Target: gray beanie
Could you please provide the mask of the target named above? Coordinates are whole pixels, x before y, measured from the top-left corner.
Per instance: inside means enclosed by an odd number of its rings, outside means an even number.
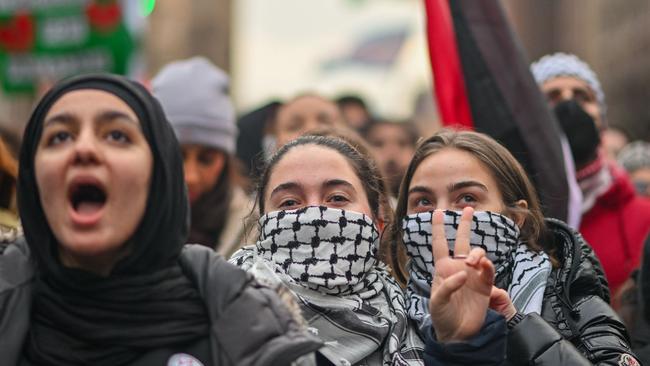
[[[621,150],[617,158],[618,162],[630,173],[642,168],[650,168],[650,143],[642,141],[637,141],[629,144]]]
[[[540,85],[550,79],[561,76],[571,76],[582,80],[588,84],[593,91],[600,106],[603,117],[605,116],[606,110],[605,96],[598,79],[596,75],[587,63],[586,63],[573,54],[559,52],[554,54],[544,56],[531,65],[531,70],[536,82]]]
[[[173,62],[164,67],[152,81],[153,94],[159,100],[168,119],[173,127],[180,144],[193,144],[206,146],[219,149],[231,154],[235,153],[236,141],[238,130],[236,125],[234,108],[228,94],[229,86],[229,79],[226,73],[201,56]]]

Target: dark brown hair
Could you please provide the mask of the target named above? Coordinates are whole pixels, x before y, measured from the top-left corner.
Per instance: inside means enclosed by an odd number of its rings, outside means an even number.
[[[275,167],[288,152],[299,146],[312,145],[321,146],[335,151],[345,157],[357,175],[362,184],[367,197],[370,208],[375,219],[382,219],[386,225],[391,225],[392,215],[389,204],[387,190],[378,168],[367,148],[361,139],[334,129],[328,129],[300,137],[284,145],[270,159],[264,171],[258,184],[256,202],[258,206],[260,217],[265,212],[264,199],[269,179]],[[388,264],[392,262],[389,253],[388,243],[384,244],[383,239],[379,249],[379,259]]]
[[[2,138],[0,136],[0,208],[9,209],[15,213],[16,209],[14,203],[14,197],[15,193],[18,167],[17,162],[12,154],[5,144]]]
[[[531,249],[540,250],[543,236],[546,232],[543,214],[535,189],[522,166],[507,149],[485,134],[469,131],[442,130],[419,144],[400,187],[394,222],[390,229],[392,246],[391,252],[396,253],[404,250],[401,222],[406,215],[409,185],[416,170],[426,158],[444,149],[456,149],[470,153],[486,167],[496,182],[505,207],[503,214],[513,219],[517,217],[524,218],[524,222],[521,226],[521,240],[527,244]],[[405,261],[391,263],[400,281],[406,281]],[[519,200],[525,200],[528,205],[527,210],[516,205]],[[393,255],[392,259],[398,259],[398,255]]]

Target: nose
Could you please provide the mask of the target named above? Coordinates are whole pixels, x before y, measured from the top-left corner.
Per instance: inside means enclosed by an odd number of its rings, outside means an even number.
[[[320,192],[305,192],[305,195],[303,199],[304,199],[302,207],[313,206],[329,206],[327,200],[323,198],[321,194],[318,193]]]
[[[190,188],[194,188],[199,182],[199,178],[198,169],[196,163],[194,159],[186,159],[184,162],[184,172],[186,185]]]
[[[447,210],[452,210],[452,208],[449,202],[445,199],[438,199],[436,203],[435,209],[438,210],[446,211]]]
[[[386,144],[385,151],[386,156],[389,156],[391,160],[395,161],[399,155],[401,151],[400,152],[400,147],[396,144]]]
[[[75,147],[75,156],[74,160],[76,164],[85,165],[89,165],[96,164],[100,162],[100,154],[97,143],[95,135],[90,131],[82,131],[75,142],[74,149]]]
[[[573,90],[570,88],[564,88],[566,89],[562,89],[561,94],[562,101],[568,101],[573,99],[574,95]]]

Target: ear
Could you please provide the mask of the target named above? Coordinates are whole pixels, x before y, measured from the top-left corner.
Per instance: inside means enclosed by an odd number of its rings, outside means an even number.
[[[521,228],[525,222],[526,216],[527,215],[523,212],[519,211],[514,211],[513,214],[515,223]],[[527,201],[522,199],[516,202],[515,201],[515,206],[523,211],[528,209],[528,205]]]

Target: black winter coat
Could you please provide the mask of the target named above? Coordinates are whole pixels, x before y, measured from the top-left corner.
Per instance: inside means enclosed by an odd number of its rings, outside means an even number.
[[[570,364],[583,365],[638,365],[630,347],[630,343],[625,326],[609,305],[610,295],[603,269],[593,251],[580,234],[576,232],[558,220],[548,219],[547,224],[550,234],[550,240],[555,250],[555,256],[560,260],[560,265],[552,271],[546,287],[541,317],[536,314],[529,314],[509,332],[507,357],[509,364],[560,365]]]
[[[179,256],[180,264],[199,291],[206,305],[211,325],[210,336],[207,340],[213,365],[249,365],[254,366],[287,365],[304,355],[311,354],[323,345],[302,329],[291,312],[274,290],[261,286],[248,274],[230,264],[210,249],[196,245],[186,245]],[[14,244],[0,243],[0,349],[1,365],[16,365],[21,357],[24,340],[30,325],[30,309],[34,271],[29,249],[21,237]]]

